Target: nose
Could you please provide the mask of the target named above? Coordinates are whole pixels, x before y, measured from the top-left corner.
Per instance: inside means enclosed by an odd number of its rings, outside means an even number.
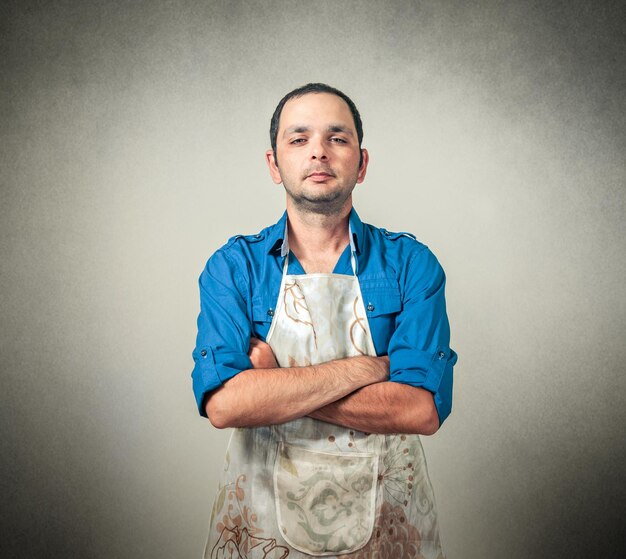
[[[320,160],[324,161],[328,159],[326,148],[322,139],[311,139],[310,142],[311,151],[310,154],[312,160]]]

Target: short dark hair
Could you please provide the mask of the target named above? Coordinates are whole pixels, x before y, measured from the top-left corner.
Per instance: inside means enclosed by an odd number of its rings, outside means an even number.
[[[361,118],[358,109],[352,100],[343,92],[326,84],[320,83],[310,83],[293,90],[285,95],[278,104],[272,116],[270,126],[270,140],[275,160],[277,160],[276,149],[278,131],[280,119],[284,105],[291,99],[300,97],[312,93],[327,93],[335,95],[344,100],[348,106],[353,117],[358,139],[359,148],[360,150],[363,136],[363,130]],[[359,168],[362,163],[362,153],[360,157]]]

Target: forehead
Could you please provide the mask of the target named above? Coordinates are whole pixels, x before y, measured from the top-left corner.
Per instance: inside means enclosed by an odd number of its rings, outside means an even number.
[[[323,126],[330,123],[343,125],[355,131],[354,120],[348,105],[341,97],[328,93],[310,93],[300,97],[290,99],[284,106],[280,118],[280,130],[294,125]]]

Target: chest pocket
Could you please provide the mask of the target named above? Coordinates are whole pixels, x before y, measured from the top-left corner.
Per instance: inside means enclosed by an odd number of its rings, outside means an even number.
[[[253,299],[251,308],[252,330],[254,336],[264,341],[269,331],[274,315],[276,301],[271,301],[267,298],[258,297]]]
[[[372,337],[377,355],[383,355],[387,354],[390,338],[395,329],[396,319],[402,309],[401,295],[398,285],[388,281],[380,281],[370,282],[361,280],[361,289],[365,308]]]

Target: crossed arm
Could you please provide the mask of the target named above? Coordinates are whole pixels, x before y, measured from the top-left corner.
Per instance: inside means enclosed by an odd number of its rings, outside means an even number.
[[[320,420],[370,433],[404,433],[433,434],[439,428],[439,420],[432,394],[426,390],[389,381],[389,357],[360,356],[341,359],[318,365],[280,369],[268,344],[252,339],[249,353],[253,368],[243,371],[212,392],[206,402],[206,412],[212,424],[218,428],[233,427],[249,427],[282,423],[308,415]]]

